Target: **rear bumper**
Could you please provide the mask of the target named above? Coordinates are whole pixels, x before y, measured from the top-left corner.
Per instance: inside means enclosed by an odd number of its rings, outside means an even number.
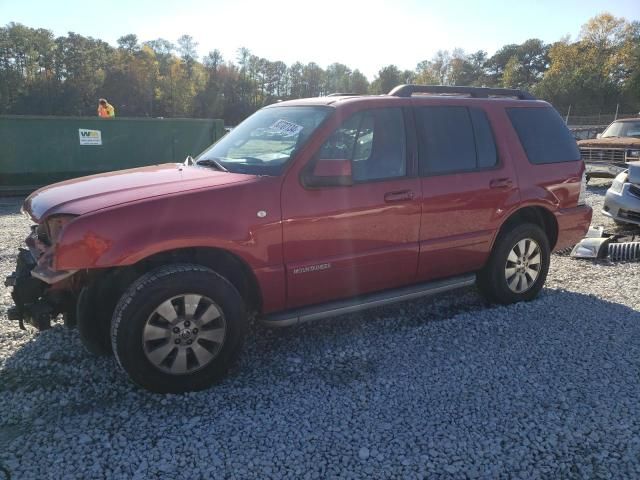
[[[566,209],[561,209],[554,214],[558,223],[558,238],[553,251],[561,250],[573,246],[581,240],[585,235],[591,223],[592,213],[592,208],[585,205]]]

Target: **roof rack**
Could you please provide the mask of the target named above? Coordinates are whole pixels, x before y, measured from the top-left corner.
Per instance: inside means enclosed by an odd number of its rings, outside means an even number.
[[[468,95],[474,98],[488,98],[491,96],[501,96],[514,97],[523,100],[536,100],[536,97],[525,91],[516,89],[494,88],[459,86],[421,85],[406,84],[400,85],[391,90],[388,95],[400,97],[410,97],[415,93],[439,94],[446,95]]]
[[[333,93],[326,95],[330,97],[341,96],[357,96],[362,94],[354,93],[343,93],[335,92],[337,93]]]

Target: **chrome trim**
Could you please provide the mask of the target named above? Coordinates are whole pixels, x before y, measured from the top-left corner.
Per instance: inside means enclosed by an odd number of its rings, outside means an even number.
[[[258,320],[263,324],[276,327],[285,327],[330,317],[359,311],[423,297],[473,285],[477,279],[475,273],[443,280],[435,281],[367,295],[355,298],[335,301],[315,306],[267,315]]]
[[[596,147],[580,146],[579,148],[582,160],[586,162],[601,163],[613,163],[624,164],[626,157],[626,148],[614,147]]]

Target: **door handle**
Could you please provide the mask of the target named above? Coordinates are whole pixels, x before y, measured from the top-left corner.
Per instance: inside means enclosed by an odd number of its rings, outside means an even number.
[[[409,201],[414,199],[415,195],[413,191],[409,190],[404,190],[400,191],[388,192],[384,194],[384,201],[388,203],[394,202],[405,201]]]
[[[501,178],[497,179],[494,179],[490,181],[490,185],[489,185],[491,189],[509,188],[513,185],[513,181],[509,178]]]

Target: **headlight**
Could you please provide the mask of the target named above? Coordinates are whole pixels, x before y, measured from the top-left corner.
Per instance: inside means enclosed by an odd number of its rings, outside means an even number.
[[[628,174],[625,170],[625,172],[619,174],[614,180],[609,190],[613,193],[619,194],[622,192],[625,181],[626,182],[628,175]]]
[[[55,244],[59,236],[64,227],[76,217],[76,215],[55,215],[46,220],[49,237],[51,244]]]
[[[627,158],[629,158],[640,159],[640,149],[629,149],[631,150],[627,150],[626,154]]]

